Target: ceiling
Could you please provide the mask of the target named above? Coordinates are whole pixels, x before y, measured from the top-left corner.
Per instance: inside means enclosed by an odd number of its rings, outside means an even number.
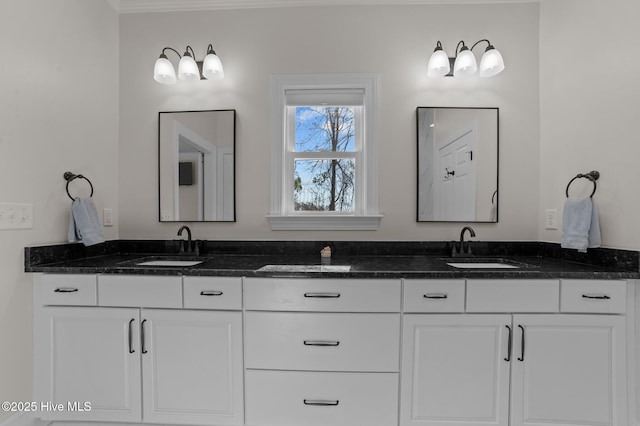
[[[526,3],[537,2],[541,0],[107,0],[120,13],[170,12],[183,11],[192,11],[234,9],[261,8],[286,7],[309,6],[362,5],[414,5],[437,4],[476,4],[499,3]]]

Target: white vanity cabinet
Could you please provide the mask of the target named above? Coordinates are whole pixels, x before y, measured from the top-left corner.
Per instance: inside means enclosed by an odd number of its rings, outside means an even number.
[[[245,354],[246,424],[254,426],[350,426],[354,425],[389,426],[397,424],[400,329],[401,280],[246,278],[245,283]]]
[[[556,280],[466,280],[466,307],[457,314],[425,314],[426,310],[415,307],[404,315],[401,413],[401,425],[461,425],[562,426],[580,424],[627,426],[626,391],[626,345],[624,308],[626,296],[626,281]],[[433,283],[425,280],[406,281],[404,288],[424,286],[424,294],[428,294]],[[420,296],[420,292],[405,292],[405,308],[418,302],[407,303],[406,298]],[[615,314],[590,314],[610,311]],[[441,298],[440,302],[447,303],[448,298]],[[439,312],[440,308],[435,307],[432,312]]]
[[[36,275],[34,297],[36,317],[36,393],[40,401],[49,401],[66,406],[63,411],[40,411],[42,420],[76,420],[134,422],[203,425],[242,425],[243,419],[242,312],[198,309],[183,309],[183,277],[99,275],[45,275]],[[184,277],[186,287],[201,287],[202,297],[210,304],[210,298],[224,298],[225,293],[235,295],[237,301],[223,300],[223,305],[241,307],[241,279],[236,277],[235,290],[227,278],[218,283],[215,277]],[[78,280],[88,283],[91,279],[98,295],[93,307],[77,306],[87,302],[72,299],[82,291],[73,291]],[[66,404],[70,402],[91,402],[91,411],[68,410]],[[64,288],[65,300],[60,300],[58,288]]]
[[[242,425],[242,323],[241,312],[190,311],[142,309],[141,314],[141,324],[145,335],[141,337],[143,400],[143,420],[150,423]]]
[[[625,318],[617,315],[559,315],[514,315],[514,348],[512,358],[512,373],[511,425],[516,426],[593,424],[627,426],[626,389],[627,384],[626,365]]]
[[[42,420],[226,426],[565,426],[628,426],[627,397],[635,392],[627,377],[627,325],[636,311],[626,298],[634,295],[633,282],[611,280],[505,279],[348,279],[204,277],[101,274],[95,275],[34,274],[34,400],[51,404],[38,412]]]
[[[509,401],[509,362],[503,360],[508,356],[508,331],[505,327],[512,322],[509,315],[457,315],[453,314],[423,315],[404,315],[404,323],[402,376],[401,425],[439,425],[445,423],[452,426],[465,425],[508,425]]]
[[[135,309],[76,307],[43,307],[39,313],[35,333],[36,381],[35,392],[37,401],[50,401],[56,405],[62,404],[62,409],[40,409],[40,417],[44,420],[92,420],[133,422],[141,420],[141,399],[139,337],[139,311]],[[67,403],[77,403],[84,408],[85,401],[91,404],[88,411],[70,410]]]

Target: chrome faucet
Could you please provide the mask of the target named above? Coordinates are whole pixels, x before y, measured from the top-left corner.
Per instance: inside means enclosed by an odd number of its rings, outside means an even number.
[[[189,227],[185,225],[184,225],[179,228],[179,229],[176,235],[181,237],[184,230],[188,231],[187,232],[187,244],[186,251],[184,248],[184,241],[181,240],[180,251],[181,253],[186,252],[192,252],[192,235],[191,231]],[[197,250],[197,245],[196,248]]]
[[[476,235],[474,230],[470,226],[466,226],[461,230],[459,244],[459,248],[457,248],[455,241],[453,244],[452,256],[471,256],[472,254],[471,248],[471,244],[469,241],[465,250],[464,237],[465,231],[469,231],[470,237],[475,237]]]

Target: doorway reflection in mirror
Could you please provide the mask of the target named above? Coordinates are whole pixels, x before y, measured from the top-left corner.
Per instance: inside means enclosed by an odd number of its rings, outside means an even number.
[[[160,221],[235,221],[235,110],[164,112],[159,113],[159,149]]]
[[[459,222],[497,222],[497,197],[493,196],[498,187],[498,108],[441,108],[417,107],[418,171],[417,220],[440,222],[444,221]]]

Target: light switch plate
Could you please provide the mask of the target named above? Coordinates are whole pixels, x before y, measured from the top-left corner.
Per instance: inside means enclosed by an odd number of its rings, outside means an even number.
[[[0,203],[0,230],[23,229],[33,229],[33,204],[9,203]]]
[[[103,211],[103,224],[105,227],[109,227],[113,226],[113,210],[110,208],[104,208]]]

